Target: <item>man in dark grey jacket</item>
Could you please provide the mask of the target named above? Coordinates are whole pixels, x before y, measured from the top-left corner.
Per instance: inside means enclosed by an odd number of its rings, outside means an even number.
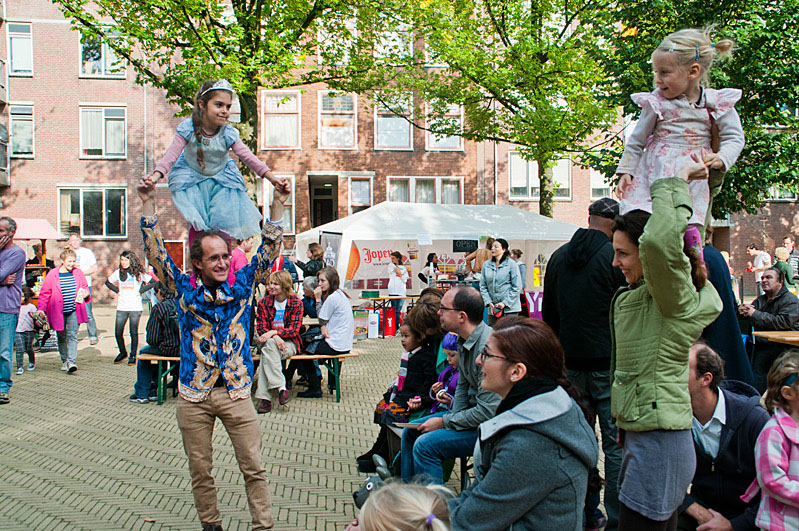
[[[442,299],[439,314],[442,328],[458,335],[459,370],[460,375],[450,411],[429,416],[415,428],[403,429],[401,458],[403,481],[410,481],[413,477],[423,475],[439,484],[444,484],[442,460],[472,455],[477,437],[477,428],[484,421],[493,417],[500,400],[499,395],[481,388],[482,372],[474,361],[483,349],[492,329],[482,321],[483,301],[479,292],[473,287],[458,287],[447,292]]]
[[[799,299],[784,287],[783,274],[779,269],[773,267],[765,270],[761,279],[761,287],[764,293],[758,297],[752,304],[743,304],[738,307],[739,314],[751,322],[755,331],[799,331]],[[755,387],[760,394],[764,393],[766,389],[766,377],[773,363],[788,347],[781,344],[757,338],[755,344],[755,349],[752,366]]]
[[[610,374],[611,343],[609,320],[610,304],[617,289],[626,284],[620,269],[612,266],[614,252],[611,242],[613,219],[619,212],[618,202],[609,198],[602,198],[589,206],[588,229],[578,229],[569,242],[555,251],[548,262],[545,275],[541,317],[558,335],[566,356],[566,364],[570,381],[583,390],[599,420],[605,461],[605,490],[604,499],[607,516],[607,531],[616,530],[618,523],[618,477],[621,464],[621,450],[616,441],[616,428],[611,419]],[[597,524],[596,507],[586,506],[586,527],[593,528]]]

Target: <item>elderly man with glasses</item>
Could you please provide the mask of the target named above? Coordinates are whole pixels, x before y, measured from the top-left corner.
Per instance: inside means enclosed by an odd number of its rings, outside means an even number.
[[[500,402],[500,395],[481,389],[482,372],[475,362],[477,357],[482,353],[492,329],[482,321],[483,303],[480,293],[473,287],[458,287],[447,292],[442,299],[439,314],[441,324],[444,329],[458,335],[458,347],[460,375],[450,411],[427,417],[414,428],[404,428],[402,438],[402,480],[407,481],[416,476],[422,476],[438,484],[444,484],[442,461],[472,455],[477,436],[477,429],[480,423],[493,417]]]

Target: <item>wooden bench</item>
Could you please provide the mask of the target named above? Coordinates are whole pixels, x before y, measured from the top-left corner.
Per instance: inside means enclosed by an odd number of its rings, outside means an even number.
[[[136,359],[140,361],[149,361],[153,364],[158,364],[157,391],[157,403],[159,406],[165,402],[167,389],[166,381],[169,375],[178,367],[179,357],[173,357],[160,355],[156,355],[144,353],[140,353]],[[254,363],[260,360],[259,355],[253,350],[252,357]],[[174,374],[173,377],[176,378],[180,375]]]
[[[340,402],[340,392],[341,370],[343,361],[347,358],[359,357],[359,353],[350,352],[348,353],[332,356],[328,354],[317,355],[304,353],[291,356],[286,360],[317,360],[327,368],[328,372],[328,379],[331,373],[335,378],[335,383],[336,403]]]

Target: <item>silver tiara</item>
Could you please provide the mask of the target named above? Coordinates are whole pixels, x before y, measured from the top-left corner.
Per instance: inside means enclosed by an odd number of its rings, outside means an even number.
[[[229,92],[233,95],[235,92],[231,84],[226,79],[222,79],[213,84],[212,86],[201,93],[201,96],[209,92],[216,90],[221,90]]]

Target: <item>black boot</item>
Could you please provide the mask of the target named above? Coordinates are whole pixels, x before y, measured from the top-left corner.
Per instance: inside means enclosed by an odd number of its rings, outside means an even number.
[[[297,397],[302,398],[322,398],[321,384],[318,375],[316,375],[315,371],[309,371],[312,372],[308,375],[309,385],[307,390],[297,394]]]
[[[387,433],[387,429],[385,426],[381,426],[381,430],[372,448],[365,454],[357,458],[358,468],[359,472],[366,473],[372,473],[376,471],[376,466],[372,459],[374,455],[378,455],[388,461],[389,453]]]

